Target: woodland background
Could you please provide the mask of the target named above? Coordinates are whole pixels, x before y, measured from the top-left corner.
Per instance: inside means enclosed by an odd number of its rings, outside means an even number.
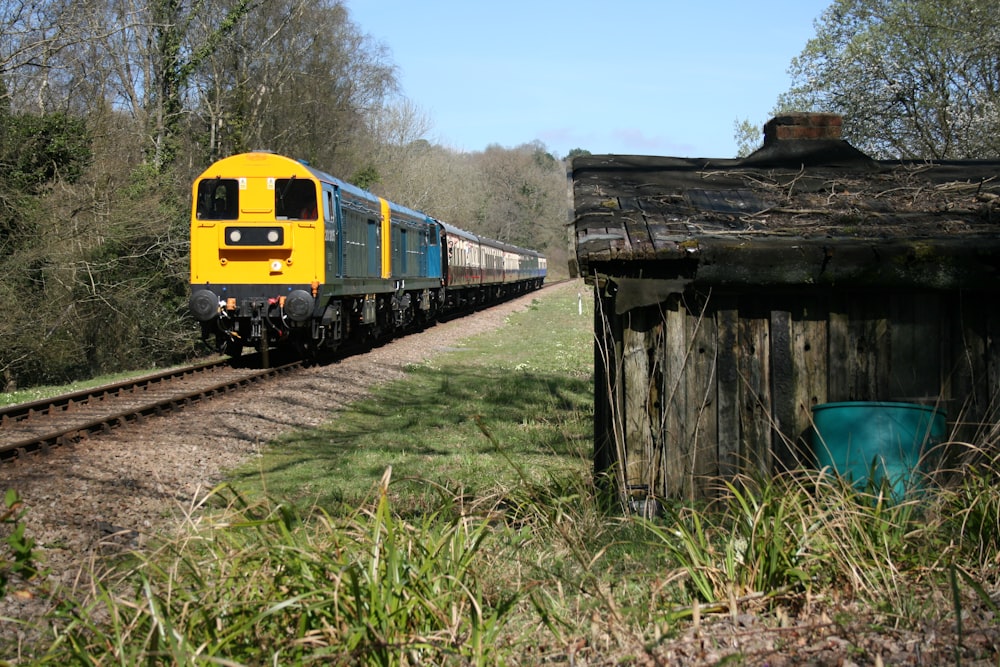
[[[239,152],[261,148],[300,158],[339,177],[468,230],[546,253],[553,274],[566,273],[565,224],[568,210],[565,165],[537,141],[512,148],[492,146],[481,152],[459,152],[423,140],[430,122],[397,91],[396,68],[382,46],[358,30],[344,4],[329,0],[5,0],[0,1],[0,304],[0,389],[60,382],[123,369],[176,362],[195,354],[199,336],[187,314],[190,184],[213,160]]]
[[[540,141],[467,153],[426,141],[430,120],[401,94],[387,47],[368,38],[351,20],[348,6],[339,0],[0,0],[0,342],[0,389],[61,382],[119,370],[180,361],[197,354],[198,329],[187,313],[189,184],[212,160],[246,150],[265,149],[303,159],[341,178],[473,232],[545,252],[551,276],[566,272],[567,160],[585,149],[554,157]],[[762,124],[777,112],[818,110],[842,114],[846,139],[875,158],[937,159],[996,158],[1000,155],[1000,15],[993,0],[835,0],[815,23],[816,33],[789,67],[792,84],[768,115],[733,122],[739,156],[759,146]]]

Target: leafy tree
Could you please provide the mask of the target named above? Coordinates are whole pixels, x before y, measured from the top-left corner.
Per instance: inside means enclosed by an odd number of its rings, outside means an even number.
[[[373,166],[369,165],[354,172],[349,181],[355,185],[364,189],[371,189],[373,186],[381,181],[381,177],[377,169]]]
[[[1000,155],[1000,16],[994,0],[835,0],[817,23],[817,34],[790,66],[794,86],[778,100],[781,109],[834,111],[843,115],[845,136],[856,146],[876,157],[932,158],[982,158]]]
[[[30,114],[0,115],[0,208],[0,302],[5,303],[6,313],[0,324],[0,336],[4,341],[0,354],[0,371],[3,375],[3,385],[38,381],[38,369],[47,357],[47,346],[51,345],[52,318],[65,315],[62,304],[51,302],[48,293],[48,269],[54,263],[46,257],[49,245],[46,241],[53,234],[68,235],[61,219],[53,215],[45,203],[53,198],[53,184],[60,183],[71,185],[80,179],[91,160],[90,138],[83,121],[63,114],[36,115]]]
[[[56,179],[71,183],[77,181],[91,157],[89,137],[83,121],[63,114],[39,116],[28,114],[0,114],[0,231],[0,248],[6,256],[13,254],[24,244],[33,242],[34,219],[32,212],[37,206],[37,199]]]
[[[745,157],[749,155],[760,147],[762,143],[762,125],[756,125],[748,119],[734,121],[734,139],[737,144],[737,157]]]
[[[260,4],[260,0],[239,0],[220,6],[198,1],[188,3],[183,0],[146,0],[150,19],[148,29],[155,46],[147,53],[151,54],[150,65],[153,76],[149,83],[153,88],[151,116],[153,120],[151,163],[161,169],[172,164],[177,152],[177,144],[181,130],[181,118],[184,111],[183,99],[194,71],[216,51],[221,40],[238,26],[249,12]],[[192,41],[190,27],[199,10],[204,11],[206,3],[211,13],[218,9],[219,21],[197,41]]]
[[[76,182],[92,156],[85,121],[60,113],[41,116],[27,114],[15,116],[0,116],[0,161],[4,165],[3,184],[6,188],[36,193],[57,178],[61,178],[68,182]]]

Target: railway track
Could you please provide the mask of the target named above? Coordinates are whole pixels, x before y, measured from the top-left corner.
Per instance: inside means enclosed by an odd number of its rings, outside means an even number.
[[[105,433],[131,422],[140,422],[146,417],[164,414],[212,397],[239,390],[252,384],[302,367],[303,361],[281,361],[273,368],[256,368],[261,364],[254,355],[242,359],[236,364],[227,359],[202,363],[45,399],[0,408],[0,464],[12,462],[35,453],[44,453],[56,446],[72,444],[92,434]],[[333,358],[340,358],[364,352],[365,348],[343,347]],[[458,314],[448,320],[474,315],[478,308]],[[543,290],[565,281],[558,281],[544,285]]]
[[[130,422],[140,422],[145,418],[185,407],[202,400],[241,389],[249,385],[302,367],[299,361],[268,369],[240,368],[225,360],[203,363],[45,399],[0,408],[0,462],[10,462],[34,453],[47,452],[50,447],[74,443],[92,434],[106,432]]]

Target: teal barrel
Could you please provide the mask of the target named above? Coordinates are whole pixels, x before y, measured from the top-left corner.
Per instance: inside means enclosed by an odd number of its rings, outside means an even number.
[[[877,487],[885,480],[892,488],[892,495],[895,500],[901,500],[907,492],[919,486],[919,473],[924,455],[946,437],[946,414],[934,406],[896,402],[840,402],[817,405],[812,408],[814,422],[813,445],[819,467],[831,467],[836,473],[852,482],[856,488],[863,489],[870,482]]]

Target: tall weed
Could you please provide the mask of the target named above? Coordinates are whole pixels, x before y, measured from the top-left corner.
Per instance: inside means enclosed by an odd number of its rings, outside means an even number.
[[[687,572],[691,593],[702,602],[735,605],[740,598],[787,593],[808,585],[817,569],[814,520],[805,509],[811,504],[804,487],[787,475],[767,482],[741,476],[734,482],[726,482],[721,497],[707,507],[669,507],[666,522],[647,521],[647,529],[666,549],[672,560]]]
[[[291,508],[266,502],[252,505],[222,487],[214,495],[227,500],[224,511],[191,521],[191,531],[141,559],[139,565],[119,578],[97,585],[87,604],[64,606],[57,614],[57,635],[45,662],[77,664],[298,664],[318,661],[334,664],[391,665],[428,664],[484,664],[490,662],[496,638],[518,598],[517,590],[488,600],[484,595],[473,567],[489,535],[487,522],[461,517],[446,520],[431,514],[416,526],[394,516],[386,491],[389,481],[388,470],[374,503],[341,520],[319,511],[309,517]]]

